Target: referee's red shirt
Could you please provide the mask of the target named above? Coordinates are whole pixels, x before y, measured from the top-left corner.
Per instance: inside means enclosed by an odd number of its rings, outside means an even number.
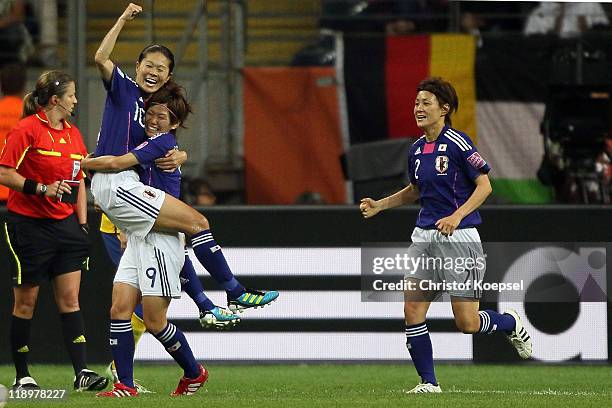
[[[29,116],[21,120],[7,136],[6,143],[0,156],[0,165],[15,168],[20,175],[44,184],[50,184],[59,180],[79,180],[83,178],[80,168],[80,161],[87,153],[80,132],[77,127],[64,120],[64,130],[52,129],[44,112],[40,111],[36,114]],[[57,201],[53,198],[43,197],[39,195],[29,195],[11,189],[7,204],[8,210],[28,217],[41,218],[63,219],[74,213],[74,205]]]

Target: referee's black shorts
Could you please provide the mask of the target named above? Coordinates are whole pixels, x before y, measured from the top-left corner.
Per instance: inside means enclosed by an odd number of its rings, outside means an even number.
[[[28,284],[38,285],[45,281],[50,280],[62,274],[80,270],[88,255],[89,245],[87,234],[80,228],[76,215],[73,214],[62,220],[31,218],[9,212],[4,227],[4,236],[9,252],[9,256],[12,267],[12,280],[13,286]]]

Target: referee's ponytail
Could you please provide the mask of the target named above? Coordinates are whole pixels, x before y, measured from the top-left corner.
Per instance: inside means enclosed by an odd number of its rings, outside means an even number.
[[[37,81],[35,89],[24,97],[22,118],[35,114],[43,107],[47,106],[52,96],[55,95],[62,97],[71,83],[75,82],[73,78],[68,74],[59,70],[43,72]]]
[[[454,88],[451,84],[440,77],[430,77],[420,82],[417,88],[417,93],[420,91],[427,91],[435,95],[441,108],[446,104],[449,106],[448,112],[445,116],[445,125],[452,126],[451,118],[451,114],[457,111],[459,107],[459,102],[457,94]]]

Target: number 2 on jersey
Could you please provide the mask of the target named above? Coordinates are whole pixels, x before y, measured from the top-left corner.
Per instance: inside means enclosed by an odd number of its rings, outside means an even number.
[[[414,174],[416,181],[419,178],[417,173],[420,165],[420,159],[416,159],[415,162],[415,169]]]

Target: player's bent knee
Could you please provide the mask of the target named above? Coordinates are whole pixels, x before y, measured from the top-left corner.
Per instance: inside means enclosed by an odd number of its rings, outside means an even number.
[[[35,308],[35,301],[33,302],[21,302],[15,304],[13,310],[13,314],[18,317],[24,319],[30,319],[33,317],[33,313]]]

